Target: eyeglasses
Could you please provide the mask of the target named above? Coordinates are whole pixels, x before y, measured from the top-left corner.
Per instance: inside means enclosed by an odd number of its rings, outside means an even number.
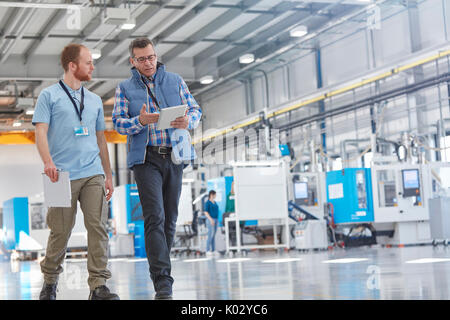
[[[140,63],[145,63],[145,61],[150,60],[148,61],[152,62],[156,60],[156,55],[154,55],[156,54],[152,55],[141,57],[136,58],[136,57],[133,59]]]

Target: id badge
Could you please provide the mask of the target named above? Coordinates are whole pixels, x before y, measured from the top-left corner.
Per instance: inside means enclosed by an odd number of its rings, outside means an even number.
[[[89,131],[87,126],[76,126],[78,127],[74,127],[74,130],[75,136],[89,136]]]

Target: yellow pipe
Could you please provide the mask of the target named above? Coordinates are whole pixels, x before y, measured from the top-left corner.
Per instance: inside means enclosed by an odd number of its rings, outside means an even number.
[[[324,100],[329,97],[335,96],[365,85],[388,77],[395,74],[427,63],[449,55],[450,55],[450,50],[446,50],[437,54],[403,66],[396,68],[392,69],[391,71],[385,72],[379,75],[363,80],[359,82],[330,92],[294,105],[272,112],[266,117],[269,118],[282,114],[319,101]],[[224,130],[217,134],[212,135],[198,140],[192,143],[195,144],[213,138],[224,133],[230,130],[232,131],[238,128],[244,127],[259,121],[259,120],[252,120],[244,123]]]
[[[27,132],[19,131],[10,131],[8,132],[0,132],[0,145],[18,145],[35,144],[35,131],[25,131]],[[115,130],[105,130],[105,136],[108,143],[116,143],[114,144],[126,143],[126,136],[118,134]]]

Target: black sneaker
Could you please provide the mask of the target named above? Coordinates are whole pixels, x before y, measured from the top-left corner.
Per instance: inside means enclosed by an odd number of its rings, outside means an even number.
[[[119,296],[117,294],[111,293],[109,289],[104,285],[97,287],[95,290],[91,291],[89,296],[89,300],[120,300]]]
[[[173,300],[172,293],[172,292],[171,288],[165,288],[156,292],[154,299],[157,300]]]
[[[48,284],[44,283],[43,287],[40,293],[39,299],[42,300],[56,300],[57,284],[58,283],[52,284]]]

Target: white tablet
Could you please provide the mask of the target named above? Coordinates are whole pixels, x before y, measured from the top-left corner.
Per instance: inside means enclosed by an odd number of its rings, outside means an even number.
[[[179,105],[181,106],[176,106],[164,108],[163,107],[160,111],[159,118],[157,124],[157,129],[160,130],[171,128],[171,127],[170,123],[179,117],[184,117],[187,109],[188,105]]]

